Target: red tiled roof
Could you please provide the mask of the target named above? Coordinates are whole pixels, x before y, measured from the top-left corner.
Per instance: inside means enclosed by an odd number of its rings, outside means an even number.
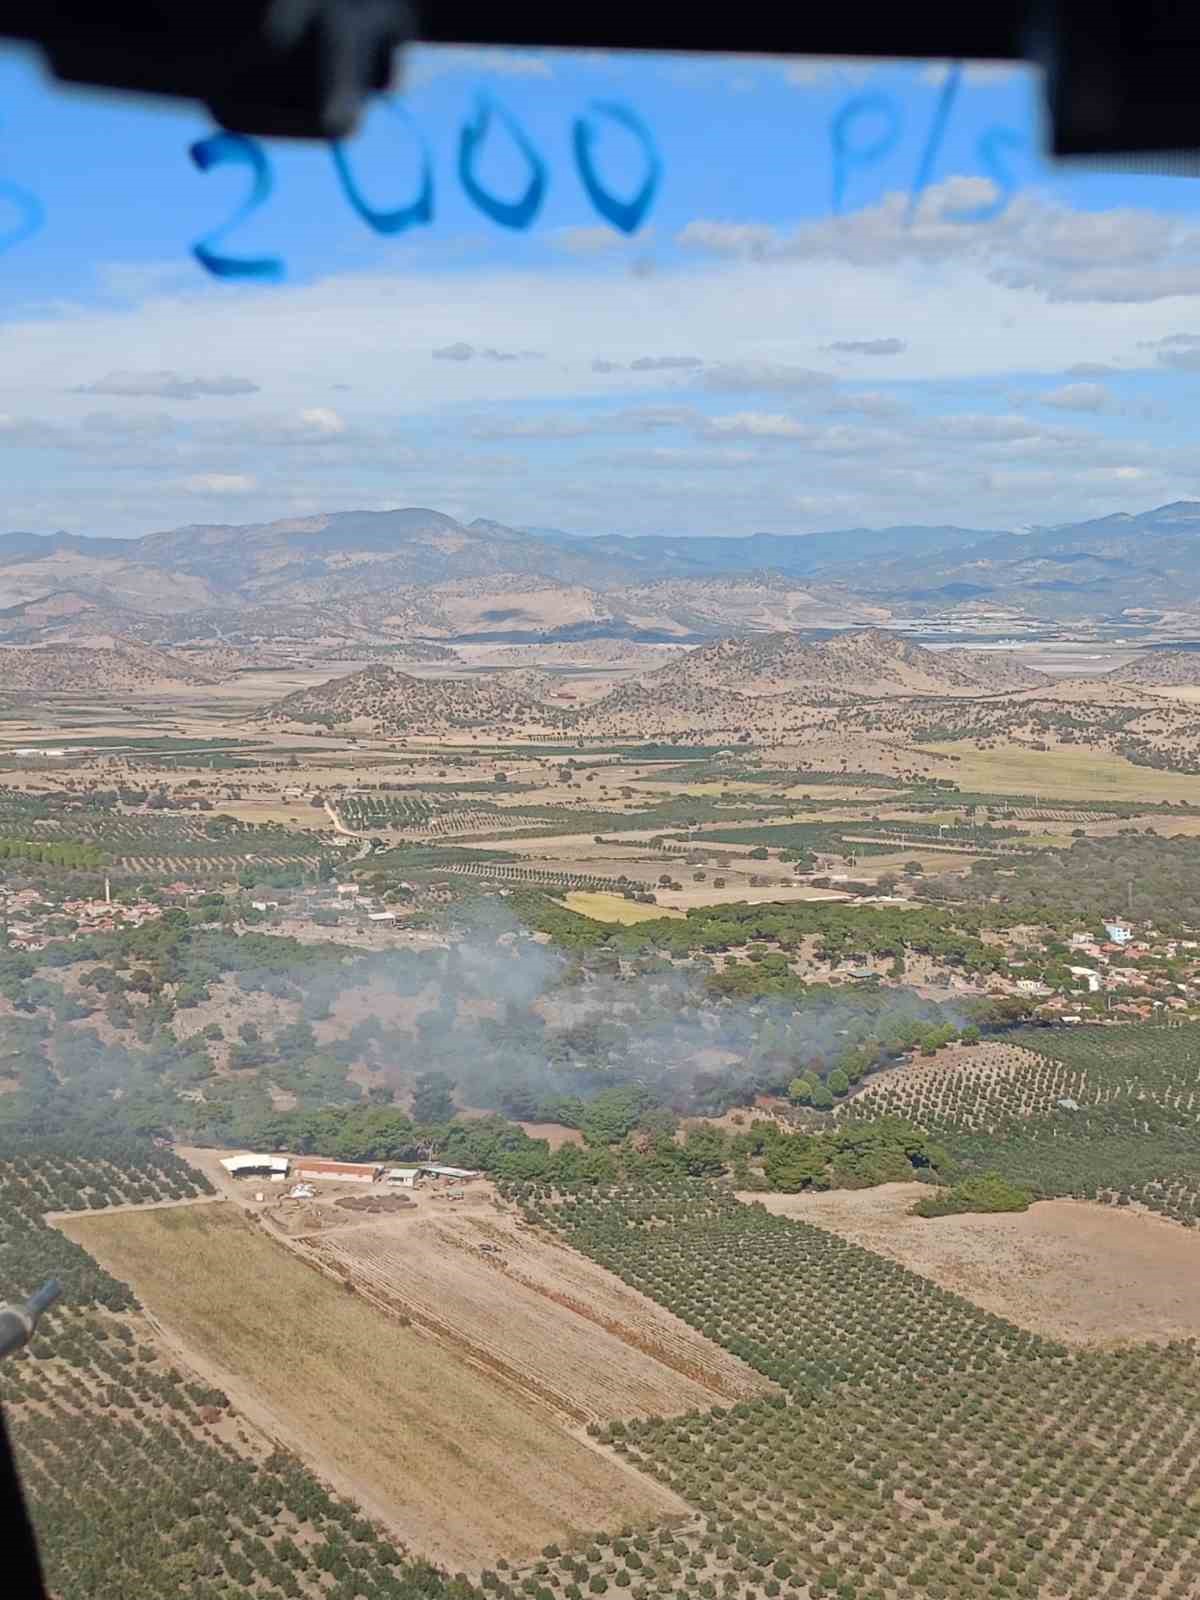
[[[317,1171],[332,1175],[343,1174],[357,1176],[382,1170],[379,1163],[342,1162],[323,1158],[300,1156],[295,1160],[295,1166],[298,1172]]]

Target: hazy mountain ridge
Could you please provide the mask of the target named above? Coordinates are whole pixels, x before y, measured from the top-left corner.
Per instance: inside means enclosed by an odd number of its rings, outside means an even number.
[[[488,638],[503,643],[535,634],[542,642],[572,638],[571,629],[645,642],[795,627],[885,622],[896,608],[950,608],[970,600],[1050,619],[1200,608],[1200,503],[1190,501],[1053,528],[1010,533],[939,526],[694,538],[676,535],[583,537],[522,531],[484,517],[467,524],[428,508],[341,512],[248,525],[195,525],[129,540],[21,533],[0,535],[0,612],[55,595],[140,617],[201,617],[223,620],[244,611],[309,607],[305,628],[348,614],[368,629],[390,614],[411,636]],[[494,621],[464,614],[464,589],[543,594],[539,615]],[[565,615],[553,615],[552,592],[560,591]]]

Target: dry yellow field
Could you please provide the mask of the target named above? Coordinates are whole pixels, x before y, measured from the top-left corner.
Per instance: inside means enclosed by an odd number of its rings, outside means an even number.
[[[1043,1335],[1082,1345],[1195,1338],[1200,1332],[1200,1237],[1172,1222],[1148,1213],[1071,1200],[1040,1201],[1023,1213],[958,1215],[934,1219],[912,1217],[909,1208],[929,1191],[920,1183],[895,1183],[868,1190],[838,1190],[817,1194],[747,1194],[739,1198],[762,1203],[771,1212],[810,1222],[899,1263],[988,1310]]]
[[[566,895],[564,902],[567,908],[594,920],[625,925],[630,925],[663,917],[679,917],[681,912],[661,907],[638,904],[614,893],[604,892],[572,891]]]
[[[439,1205],[422,1192],[412,1210],[351,1226],[335,1226],[295,1242],[295,1249],[332,1267],[367,1295],[374,1295],[507,1387],[531,1394],[572,1425],[707,1409],[715,1404],[752,1398],[771,1386],[744,1363],[588,1258],[509,1213],[479,1201],[474,1185],[466,1205]]]
[[[1192,685],[1145,685],[1147,692],[1165,698],[1188,704],[1195,704],[1200,703],[1200,686]]]
[[[223,799],[220,803],[220,812],[247,823],[260,824],[276,823],[293,828],[327,831],[332,827],[324,808],[313,808],[303,801],[285,801],[279,798],[272,798],[267,800],[231,801]]]
[[[1087,800],[1162,801],[1195,800],[1200,789],[1197,777],[1134,765],[1123,758],[1092,751],[1049,750],[1040,752],[1013,746],[974,752],[954,746],[931,747],[927,753],[942,756],[949,750],[961,757],[945,775],[952,776],[962,789],[1011,794],[1036,794],[1049,803],[1053,798]]]
[[[71,1218],[61,1226],[137,1294],[168,1330],[204,1360],[235,1403],[260,1416],[265,1409],[276,1432],[314,1467],[385,1520],[412,1549],[468,1571],[501,1554],[521,1560],[587,1530],[655,1520],[683,1508],[672,1494],[565,1430],[550,1409],[459,1360],[444,1347],[325,1278],[243,1216],[234,1204],[221,1203]]]

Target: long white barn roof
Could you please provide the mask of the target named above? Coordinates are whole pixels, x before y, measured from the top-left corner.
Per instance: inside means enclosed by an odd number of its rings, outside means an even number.
[[[272,1155],[246,1153],[220,1159],[221,1165],[231,1174],[235,1174],[239,1171],[254,1170],[265,1168],[271,1171],[286,1174],[290,1165],[286,1157]]]

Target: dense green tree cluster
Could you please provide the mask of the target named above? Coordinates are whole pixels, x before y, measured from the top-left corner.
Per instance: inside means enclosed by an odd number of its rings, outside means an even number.
[[[890,1182],[911,1181],[914,1177],[933,1179],[950,1169],[949,1156],[927,1134],[901,1119],[884,1117],[875,1122],[854,1123],[817,1133],[785,1133],[775,1124],[757,1122],[751,1136],[761,1154],[764,1177],[769,1188],[787,1193],[838,1188],[864,1188]]]
[[[0,840],[0,861],[16,860],[47,866],[75,869],[95,869],[104,865],[106,858],[103,852],[89,844],[71,841],[55,842],[34,841],[3,837]]]
[[[1046,849],[1025,860],[977,860],[965,877],[926,878],[922,892],[941,903],[954,902],[975,906],[994,905],[1023,921],[1060,928],[1094,930],[1117,911],[1170,933],[1200,924],[1200,852],[1192,835],[1170,836],[1171,821],[1165,817],[1159,825],[1162,835],[1149,831],[1123,831],[1112,837],[1078,839],[1067,849]]]
[[[988,1173],[937,1189],[917,1201],[911,1209],[913,1215],[930,1218],[969,1212],[989,1213],[1026,1211],[1034,1197],[1031,1191],[1014,1184],[997,1174]]]

